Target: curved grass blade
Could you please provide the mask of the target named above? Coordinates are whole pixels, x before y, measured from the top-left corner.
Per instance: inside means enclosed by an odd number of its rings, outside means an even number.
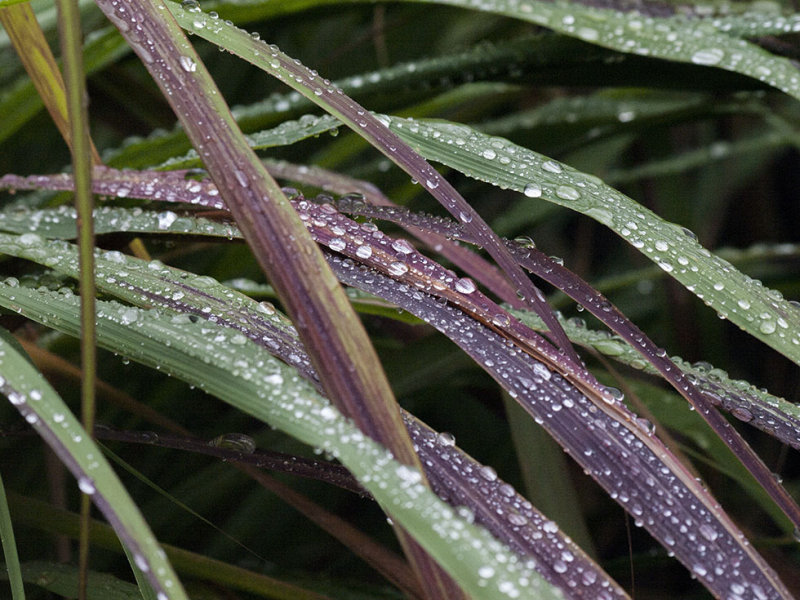
[[[482,485],[479,493],[472,489],[471,472],[480,470],[480,465],[463,455],[444,473],[440,455],[456,452],[443,441],[441,448],[428,442],[435,434],[417,422],[414,428],[421,459],[427,466],[440,465],[433,473],[436,490],[446,498],[456,498],[474,511],[477,521],[488,526],[494,535],[517,550],[536,557],[537,569],[550,581],[566,590],[572,590],[576,571],[582,582],[580,588],[589,598],[612,590],[615,597],[625,596],[623,592],[597,567],[526,502],[500,481],[491,480]],[[268,312],[260,305],[245,298],[239,298],[209,278],[196,276],[158,264],[148,263],[110,251],[102,254],[98,261],[98,280],[103,291],[141,305],[159,305],[178,313],[173,318],[174,323],[191,322],[191,316],[196,315],[215,324],[233,327],[237,333],[230,342],[238,347],[251,340],[292,365],[309,364],[308,359],[294,336],[294,343],[279,344],[275,341],[285,337],[285,319],[272,309]],[[50,242],[50,248],[54,251],[47,263],[61,272],[76,276],[75,248],[67,244]],[[561,568],[565,551],[576,570],[567,572]],[[123,322],[138,323],[135,310],[122,314]],[[318,387],[316,374],[308,369],[298,371]],[[507,514],[516,515],[509,520],[497,519],[498,505]],[[32,253],[23,251],[23,255],[31,259],[39,254],[34,247]],[[0,249],[13,252],[13,244],[4,243]],[[489,467],[482,469],[484,479],[492,477]],[[118,281],[119,273],[124,273],[124,285]]]
[[[788,59],[776,56],[749,42],[725,34],[718,30],[713,21],[680,17],[653,17],[594,7],[577,2],[550,3],[539,0],[490,0],[476,4],[468,0],[433,0],[434,4],[443,4],[508,16],[542,26],[587,42],[623,52],[727,70],[761,81],[800,100],[800,74],[794,64]],[[429,0],[410,0],[427,4]]]
[[[784,299],[779,292],[765,288],[701,246],[690,231],[667,221],[594,177],[500,138],[488,136],[463,125],[438,122],[425,122],[387,117],[392,128],[424,155],[479,180],[518,191],[531,198],[540,198],[586,215],[610,228],[724,317],[800,365],[800,311]]]
[[[53,450],[74,475],[82,492],[91,496],[92,500],[113,527],[124,544],[132,551],[138,567],[147,574],[148,579],[159,594],[159,600],[187,598],[178,579],[138,510],[106,460],[58,395],[27,360],[2,338],[0,339],[0,390]]]
[[[730,380],[724,372],[704,364],[691,365],[673,356],[672,361],[687,378],[688,382],[702,392],[710,403],[796,448],[800,448],[800,411],[791,403],[761,391],[746,382]],[[113,196],[174,200],[222,208],[213,185],[185,180],[180,173],[122,172],[108,169],[93,181],[96,193]],[[234,239],[241,236],[235,227],[196,217],[180,216],[172,211],[148,211],[103,206],[94,214],[99,232],[158,233],[190,233]],[[0,212],[0,230],[23,234],[33,233],[49,238],[69,239],[75,237],[74,210],[70,206],[35,211],[13,210]],[[568,321],[561,324],[573,342],[591,348],[631,366],[654,374],[659,372],[642,357],[627,328],[618,331],[628,339],[609,337],[608,332],[591,332],[578,324]],[[405,209],[373,207],[361,201],[343,198],[336,205],[348,213],[386,220],[435,232],[445,237],[469,241],[462,228],[450,221],[412,214]],[[575,300],[591,309],[596,306],[595,315],[615,330],[621,314],[576,279],[569,287]],[[0,184],[23,189],[71,189],[71,179],[66,175],[18,177],[10,175],[0,179]],[[557,272],[561,278],[574,279],[569,271],[550,261],[541,252],[516,246],[515,253],[542,277],[558,282],[550,276]],[[265,317],[258,310],[252,312],[240,323],[222,322],[244,331]],[[511,311],[513,315],[537,330],[543,329],[543,324],[531,313]],[[161,265],[150,272],[155,288],[168,284],[157,273],[170,268]],[[297,348],[284,335],[270,343],[284,345],[296,354]],[[227,304],[235,302],[228,289],[219,286],[214,293],[224,297]],[[310,363],[296,363],[296,367],[311,379]],[[106,286],[104,291],[120,296],[113,286]],[[220,305],[207,305],[209,311],[220,312]],[[170,294],[181,296],[185,291],[176,287]],[[785,256],[786,247],[778,247],[775,252]],[[136,295],[132,292],[126,299],[136,302]],[[537,256],[537,261],[529,262],[531,252]],[[201,277],[203,287],[213,284]],[[541,262],[548,263],[544,270],[536,266]],[[654,348],[651,356],[660,354],[660,350]],[[272,312],[266,304],[262,312]],[[110,272],[111,284],[117,281]],[[259,333],[251,337],[257,342]],[[575,296],[580,289],[584,295]]]
[[[4,485],[1,477],[0,479],[0,540],[2,540],[2,546],[5,563],[4,567],[6,571],[11,590],[11,594],[12,600],[24,600],[25,596],[23,581],[24,577],[20,565],[16,542],[14,534],[13,527]],[[3,338],[7,332],[3,330]]]
[[[218,88],[194,49],[173,18],[168,17],[163,0],[139,0],[122,5],[112,0],[97,0],[97,5],[120,31],[137,54],[178,117],[238,223],[259,264],[275,287],[293,319],[316,367],[321,382],[331,400],[369,436],[383,444],[404,464],[419,467],[419,462],[401,418],[400,411],[374,348],[334,276],[282,192],[244,140]],[[409,534],[398,528],[397,535],[423,586],[430,595],[446,595],[456,599],[464,596],[461,589]]]
[[[276,46],[270,46],[259,40],[254,40],[247,32],[203,14],[197,6],[188,11],[169,0],[164,1],[181,26],[241,57],[267,72],[319,105],[367,140],[396,164],[418,181],[422,182],[431,195],[450,212],[461,221],[504,271],[520,292],[520,297],[531,306],[547,325],[551,337],[575,370],[582,371],[584,376],[589,376],[541,293],[513,261],[495,233],[445,178],[370,113],[317,73],[281,52]]]
[[[634,517],[636,526],[643,526],[685,565],[713,593],[724,596],[734,589],[741,594],[761,597],[792,598],[774,573],[753,550],[719,506],[652,433],[652,429],[631,417],[628,421],[619,420],[624,407],[611,411],[591,401],[562,377],[525,353],[510,354],[503,349],[504,339],[453,307],[445,306],[407,286],[397,286],[377,272],[363,270],[350,262],[334,256],[331,261],[341,280],[391,300],[431,324],[459,345],[478,362],[540,423],[591,476]],[[744,565],[749,574],[745,576],[731,564]]]
[[[714,407],[722,402],[717,394],[705,395],[694,385],[695,375],[690,379],[668,359],[666,351],[658,347],[637,327],[604,297],[570,271],[537,249],[509,243],[510,249],[521,265],[550,283],[571,297],[640,352],[676,390],[684,396],[760,483],[795,526],[800,528],[800,508],[783,487],[776,481],[771,472],[759,457]],[[427,221],[441,232],[449,232],[451,237],[464,239],[464,235],[458,233],[461,227],[441,219]],[[525,334],[518,327],[511,336],[519,340],[525,339]],[[558,372],[558,368],[540,354],[534,353],[535,357],[546,362]],[[498,326],[502,325],[493,317],[482,321]],[[591,386],[583,388],[591,397],[593,390]],[[791,427],[790,419],[784,418],[783,422]],[[456,305],[464,306],[463,300]]]
[[[197,386],[244,411],[337,458],[349,469],[395,521],[400,523],[471,594],[484,599],[506,599],[510,590],[535,594],[544,599],[560,597],[523,561],[484,530],[468,523],[424,486],[418,472],[393,460],[389,453],[359,431],[290,369],[239,334],[207,322],[194,323],[154,311],[145,311],[111,302],[98,301],[98,343],[130,358],[161,369]],[[74,296],[0,285],[3,305],[35,319],[46,318],[49,324],[71,335],[77,335],[77,300]]]
[[[316,206],[302,201],[297,204],[297,208],[301,211],[301,215],[308,211],[312,211],[316,210],[314,219],[309,216],[306,220],[309,225],[313,224],[313,229],[317,240],[339,252],[347,252],[349,244],[344,240],[348,230],[351,226],[341,220],[336,211],[330,205]],[[439,285],[438,289],[429,287],[434,293],[445,294],[443,297],[447,298],[463,308],[472,304],[466,298],[474,299],[480,296],[474,289],[467,291],[465,287],[467,282],[461,281],[455,284],[455,289],[462,292],[460,299],[451,295],[446,295],[446,285]],[[506,328],[509,323],[503,322],[507,317],[503,317],[503,321],[499,317],[504,313],[497,307],[493,313],[491,308],[485,308],[481,309],[479,305],[471,310],[477,310],[477,314],[483,314],[484,322],[491,323],[502,330]],[[433,277],[435,285],[436,282],[435,267],[431,265],[425,267],[421,267],[414,263],[424,259],[415,256],[415,260],[407,259],[407,265],[413,265],[414,269],[427,274],[428,278]],[[379,244],[373,242],[368,257],[363,252],[359,254],[357,249],[351,251],[351,257],[363,261],[369,258],[373,258],[373,252],[377,260],[378,253],[382,251]],[[393,267],[393,263],[384,263],[382,267],[384,271],[391,273],[396,277],[401,278],[407,272],[399,272],[398,267]],[[623,422],[633,422],[635,427],[634,431],[638,431],[638,421],[633,420],[622,411],[613,411],[617,418],[621,418]],[[513,329],[508,330],[510,335],[519,340],[524,339],[519,337],[520,331]],[[657,349],[651,348],[650,354],[652,354],[651,359],[656,361],[656,357],[660,355]],[[357,238],[358,234],[361,230],[361,226],[356,225],[356,232],[350,235],[351,240]],[[326,232],[321,229],[323,224],[326,220],[330,222],[330,229]],[[608,312],[612,309],[609,304],[605,309],[601,310],[598,316],[602,316],[602,312]],[[402,246],[410,257],[412,253],[411,248],[406,246]],[[447,274],[439,274],[438,277],[446,280]],[[445,230],[446,233],[453,235],[452,227],[451,230]],[[548,268],[552,271],[555,267],[551,264]],[[374,226],[368,229],[374,233],[375,231]],[[381,262],[374,262],[375,266],[380,266]],[[558,274],[563,277],[563,268]],[[591,306],[590,302],[585,301],[587,306]],[[390,242],[394,248],[396,242]],[[594,302],[594,296],[588,300]],[[530,254],[531,250],[526,250],[527,254]],[[567,287],[562,282],[561,287]],[[336,234],[332,233],[333,230],[337,230]],[[543,259],[539,256],[540,263]],[[419,287],[419,282],[414,285]],[[363,244],[364,240],[360,242],[355,242]],[[54,266],[57,263],[51,261]],[[387,240],[384,244],[389,244]],[[511,334],[512,331],[517,334]],[[458,289],[460,284],[461,290]],[[647,429],[646,425],[642,426]],[[374,239],[374,235],[370,236]]]
[[[486,335],[478,337],[477,333],[481,331],[481,327],[474,321],[456,309],[448,309],[451,313],[455,310],[455,314],[460,314],[464,318],[447,326],[447,318],[433,316],[440,309],[445,309],[438,303],[431,299],[423,313],[420,313],[421,307],[417,305],[425,299],[425,295],[406,286],[401,286],[396,289],[388,285],[388,281],[374,274],[366,273],[361,282],[383,282],[376,290],[376,285],[367,285],[366,289],[374,293],[377,292],[395,302],[406,307],[444,331],[448,336],[453,337],[455,341],[468,345],[465,349],[472,352],[474,357],[487,362],[484,366],[516,396],[530,399],[525,407],[535,415],[538,420],[547,421],[552,434],[555,429],[557,439],[568,447],[571,453],[583,464],[585,468],[592,471],[610,491],[616,489],[625,489],[627,494],[623,496],[623,505],[628,502],[625,498],[639,497],[642,501],[654,492],[638,477],[635,483],[627,481],[611,484],[615,477],[620,477],[621,473],[616,473],[607,467],[598,467],[591,458],[597,448],[608,447],[608,444],[595,439],[596,444],[590,443],[585,434],[580,437],[583,443],[590,445],[586,448],[580,448],[580,455],[574,446],[577,442],[574,438],[576,428],[584,427],[563,420],[568,414],[580,420],[587,418],[591,415],[592,424],[589,428],[590,435],[608,435],[617,436],[620,432],[624,432],[631,437],[623,444],[641,449],[656,444],[645,432],[633,417],[624,418],[625,410],[621,407],[617,407],[612,411],[606,412],[604,405],[598,405],[590,402],[577,390],[566,399],[562,399],[563,389],[559,393],[558,389],[549,389],[551,380],[558,377],[539,363],[523,365],[517,364],[514,370],[509,372],[505,369],[510,364],[514,364],[519,362],[509,358],[499,361],[502,365],[498,366],[497,357],[503,355],[506,351],[502,349],[502,345],[491,351],[482,350],[475,355],[476,349],[482,345],[475,340],[485,339]],[[666,473],[674,473],[677,468],[678,477],[670,476],[669,481],[674,485],[679,485],[675,482],[682,481],[702,497],[705,493],[697,485],[693,478],[686,474],[681,477],[682,469],[678,463],[673,463],[670,469],[663,472],[652,474],[654,485],[658,477],[664,477]],[[642,519],[644,523],[651,525],[650,529],[653,531],[653,524],[658,520],[642,516],[648,514],[649,508],[643,508],[639,502],[633,502],[629,508],[636,517]],[[722,530],[727,531],[734,526],[718,515],[719,507],[710,500],[711,514],[702,517],[720,525],[718,519],[722,519]],[[687,559],[686,554],[690,552],[689,547],[697,551],[695,544],[688,544],[689,548],[682,548],[684,564],[703,565],[700,569],[705,573],[709,566],[696,556]],[[665,533],[656,529],[655,535],[673,551],[676,543],[677,533],[673,531]],[[713,542],[721,535],[719,527],[715,527],[707,523],[706,525],[698,525],[707,533],[703,534],[709,542]],[[343,271],[353,277],[354,268],[352,262],[348,264],[338,259],[333,261],[341,277]],[[599,415],[604,415],[617,425],[617,427],[604,426],[598,430],[597,420]],[[667,509],[660,508],[660,502],[665,501],[671,512],[675,504],[682,504],[677,500],[662,500],[652,507],[655,512]],[[572,409],[581,404],[582,402],[594,407],[593,411],[580,410],[573,414]],[[123,320],[130,321],[136,313],[131,309],[123,314]],[[634,495],[630,491],[630,485],[645,487]],[[661,460],[665,460],[668,455],[662,447],[657,453]],[[632,458],[627,451],[623,451],[626,462],[630,465]],[[641,475],[637,469],[643,469],[648,473],[648,469],[641,465],[632,469]],[[656,486],[659,494],[665,494],[664,486]],[[607,459],[614,461],[620,460],[618,455],[614,454]],[[410,299],[414,299],[416,310],[408,306]],[[692,517],[688,517],[692,523],[697,517],[691,509]],[[245,337],[241,335],[241,339],[237,344],[248,342]],[[532,396],[541,404],[536,408],[535,400],[531,400]],[[623,423],[629,423],[628,428],[618,426]],[[738,534],[731,533],[732,538],[738,540]],[[735,558],[733,562],[740,562],[741,558]],[[640,445],[642,439],[649,443]],[[765,577],[771,578],[767,569]],[[676,524],[683,521],[676,518]],[[564,411],[565,405],[570,410]],[[348,283],[359,283],[357,280]],[[547,408],[552,403],[553,408]],[[645,481],[651,481],[650,476]],[[598,406],[604,410],[597,410]],[[562,426],[567,429],[562,431]],[[706,584],[711,586],[711,581]],[[702,546],[703,552],[706,547]],[[560,381],[556,378],[554,382]]]
[[[313,186],[344,196],[337,201],[337,205],[345,214],[356,208],[364,201],[381,206],[397,206],[374,186],[366,182],[348,177],[321,167],[293,165],[284,161],[265,160],[266,165],[274,177]],[[522,309],[524,305],[518,298],[513,288],[497,267],[477,254],[440,235],[433,234],[417,227],[401,224],[409,233],[483,285],[495,295],[511,305]],[[345,206],[346,202],[350,204],[349,208]]]

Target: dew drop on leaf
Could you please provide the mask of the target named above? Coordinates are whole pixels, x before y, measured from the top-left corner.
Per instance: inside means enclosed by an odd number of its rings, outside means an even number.
[[[556,195],[560,198],[566,200],[577,200],[581,197],[579,192],[574,187],[562,185],[556,189]]]
[[[409,269],[407,265],[402,262],[396,261],[389,264],[389,270],[390,274],[397,276],[403,275],[403,274],[407,273]]]
[[[459,292],[465,294],[470,294],[476,291],[477,288],[474,282],[469,278],[465,277],[457,280],[455,284],[455,289]]]
[[[208,442],[208,445],[211,446],[243,453],[244,454],[252,454],[256,448],[256,444],[252,437],[239,433],[227,433],[216,437]]]
[[[437,441],[440,445],[445,446],[455,446],[456,442],[455,436],[448,432],[440,432],[437,436]]]
[[[725,55],[724,51],[718,48],[712,48],[708,49],[703,49],[696,52],[692,55],[691,59],[693,63],[701,65],[716,65],[723,59]]]
[[[79,488],[84,494],[91,495],[95,493],[96,489],[93,481],[88,477],[83,476],[78,479],[78,484]]]
[[[561,173],[563,169],[560,164],[554,161],[547,161],[542,164],[541,168],[545,171],[552,173],[557,174]]]
[[[197,68],[196,62],[189,56],[185,56],[181,55],[179,59],[180,64],[184,71],[189,72],[195,72]]]
[[[542,197],[542,189],[538,184],[534,183],[528,183],[524,188],[523,192],[526,197],[533,198]]]

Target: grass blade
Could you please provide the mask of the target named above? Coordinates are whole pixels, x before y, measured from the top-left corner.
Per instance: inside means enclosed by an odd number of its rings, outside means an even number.
[[[196,323],[153,311],[144,311],[115,303],[98,301],[98,344],[177,376],[221,398],[236,407],[336,456],[361,482],[395,521],[400,523],[463,585],[467,592],[488,600],[507,598],[507,589],[519,589],[520,585],[543,598],[559,597],[531,568],[484,530],[468,523],[424,486],[415,471],[396,462],[388,453],[346,420],[309,385],[293,376],[293,371],[238,333],[206,322]],[[1,303],[34,318],[47,314],[48,324],[73,335],[77,334],[77,298],[0,284]],[[208,363],[209,328],[214,331],[214,360]],[[460,541],[453,544],[453,534]]]
[[[789,59],[776,56],[749,42],[726,34],[718,29],[714,20],[690,19],[683,17],[660,17],[631,14],[574,2],[554,4],[538,0],[492,0],[478,4],[465,0],[436,0],[435,4],[444,4],[504,15],[539,25],[582,40],[619,51],[726,70],[742,74],[781,90],[800,100],[800,81],[796,68]]]
[[[91,495],[93,501],[113,527],[124,544],[132,551],[140,568],[146,572],[151,583],[164,598],[182,599],[186,597],[172,568],[160,551],[158,544],[141,515],[98,448],[92,441],[56,393],[28,361],[4,339],[0,339],[0,390],[35,429],[76,477],[81,491]]]
[[[13,527],[4,485],[0,477],[0,535],[7,574],[11,590],[11,596],[13,600],[25,600],[25,594],[23,582],[23,574],[20,565],[18,552],[14,534]],[[7,332],[3,331],[3,336],[7,335]]]
[[[513,261],[495,233],[446,179],[369,112],[315,72],[283,53],[276,47],[254,39],[244,31],[203,14],[197,5],[189,10],[167,0],[166,4],[182,27],[223,47],[276,77],[322,107],[364,138],[415,179],[423,183],[426,189],[437,201],[462,222],[504,271],[519,291],[520,298],[531,306],[548,326],[550,336],[572,364],[572,368],[590,377],[540,292]]]

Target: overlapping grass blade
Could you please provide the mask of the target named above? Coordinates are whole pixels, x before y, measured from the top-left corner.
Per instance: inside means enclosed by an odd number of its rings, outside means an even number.
[[[392,116],[390,126],[424,155],[482,181],[517,191],[531,198],[539,198],[585,214],[611,229],[699,297],[721,315],[800,365],[800,312],[777,292],[742,274],[729,263],[712,254],[698,243],[691,231],[669,222],[594,177],[498,137],[487,136],[465,125],[400,119]]]
[[[499,381],[504,382],[507,386],[509,381],[517,383],[511,387],[511,391],[519,396],[521,393],[523,398],[532,394],[536,395],[543,391],[539,389],[541,382],[549,381],[553,376],[549,370],[535,367],[532,370],[533,375],[529,376],[523,375],[514,375],[513,377],[508,373],[496,373],[495,375]],[[535,403],[531,405],[530,401],[525,405],[527,409],[532,411],[535,416],[539,419],[544,419],[543,413],[547,415],[554,420],[550,421],[551,432],[556,431],[555,436],[570,449],[574,456],[578,452],[569,444],[574,444],[574,441],[570,441],[573,435],[564,433],[561,427],[569,427],[565,422],[552,418],[555,416],[565,417],[569,413],[554,409],[551,411],[545,408],[541,409],[535,409]],[[367,286],[368,291],[376,292],[402,305],[402,294],[399,294],[385,283],[376,289],[375,286]],[[413,312],[415,308],[418,315],[421,316],[436,326],[441,328],[445,327],[445,321],[442,317],[436,318],[429,312],[431,308],[430,306],[420,315],[420,306],[410,307],[406,304],[405,307]],[[611,485],[610,481],[603,478],[613,477],[616,475],[605,469],[599,469],[593,468],[591,459],[584,466],[588,469],[592,470],[606,485]],[[626,431],[633,435],[633,439],[648,440],[652,444],[657,444],[647,436],[642,436],[642,430],[638,430],[639,425],[633,425],[632,429]],[[655,531],[656,536],[671,547],[671,543],[667,540],[675,540],[674,532],[666,534]],[[352,272],[352,267],[347,267],[344,263],[333,261],[341,278],[344,273]],[[488,356],[482,352],[476,355],[474,346],[470,342],[469,347],[464,347],[468,352],[472,351],[474,356],[484,357]],[[552,390],[543,396],[549,399],[549,403],[560,396]],[[637,503],[635,508],[632,509],[633,513],[639,517],[643,515],[641,506]],[[458,343],[459,336],[455,334],[452,329],[446,327],[448,335],[454,338]],[[579,399],[570,397],[568,401],[571,406],[575,406]],[[469,331],[472,327],[468,327],[466,323],[461,323],[460,326],[462,331]],[[681,478],[687,482],[690,488],[694,486],[693,479]],[[467,339],[471,339],[477,334],[473,333],[462,333]],[[715,529],[713,533],[708,533],[715,541],[719,534]],[[417,292],[414,298],[419,302],[425,298]],[[684,561],[688,564],[696,564],[690,561],[696,560],[696,558],[687,559],[684,555]],[[334,237],[329,237],[323,241],[330,246]],[[671,469],[677,469],[679,473],[681,468],[677,463],[673,463]],[[321,206],[322,212],[317,214],[319,216],[325,212],[329,215],[333,215],[330,210],[326,211]],[[61,260],[50,260],[51,264],[57,267]],[[497,353],[502,351],[498,350],[487,354],[497,357]],[[494,359],[491,367],[483,366],[493,373]],[[376,277],[371,276],[366,279],[369,281],[377,281]],[[613,421],[619,425],[618,416],[613,418],[609,416]],[[579,394],[581,402],[587,402],[586,398]],[[657,453],[663,458],[667,455],[662,454],[663,449]],[[622,415],[618,410],[610,414]],[[358,277],[350,283],[358,283]],[[723,528],[727,530],[731,525],[727,524]],[[245,336],[241,336],[241,341],[246,341]],[[599,447],[603,447],[603,443],[598,441]],[[531,369],[530,364],[523,372]],[[561,400],[555,400],[561,407]],[[434,302],[432,302],[436,307],[442,307]],[[172,303],[168,300],[165,304],[169,305]],[[338,250],[343,250],[345,249],[337,246]],[[698,490],[701,496],[705,493]],[[498,320],[495,324],[502,325]],[[713,585],[710,581],[706,585]],[[547,378],[544,373],[550,374]],[[598,412],[605,414],[604,410]],[[309,210],[308,205],[304,209]],[[475,295],[474,291],[469,295]],[[300,206],[301,211],[304,206]],[[35,252],[30,256],[35,256]],[[152,300],[152,295],[148,298]],[[633,420],[631,422],[635,423],[637,421]],[[640,492],[645,495],[645,491]],[[709,532],[712,530],[705,528]],[[622,422],[626,422],[624,418]],[[591,427],[590,430],[595,430]],[[589,456],[593,455],[590,452]],[[469,320],[466,322],[473,322]]]
[[[151,584],[165,598],[186,598],[185,592],[142,516],[99,449],[87,434],[58,395],[35,368],[4,339],[0,339],[0,390],[42,437],[74,475],[82,492],[91,495],[93,501],[113,527],[125,546],[131,550],[140,569],[146,573]],[[79,332],[78,319],[78,303],[75,297],[75,334]],[[4,283],[6,290],[15,289]]]
[[[470,592],[481,598],[505,598],[508,589],[527,589],[545,598],[558,597],[531,568],[484,530],[470,524],[423,486],[418,472],[394,461],[387,452],[364,435],[343,417],[308,384],[297,377],[293,370],[271,356],[238,332],[206,322],[195,323],[178,315],[147,311],[102,300],[98,305],[98,343],[119,353],[174,374],[237,407],[336,457],[351,470],[394,520],[400,523]],[[33,290],[3,283],[0,287],[3,305],[73,335],[77,334],[77,300],[74,296]]]
[[[425,188],[438,202],[459,219],[498,264],[519,291],[520,298],[532,307],[548,327],[548,333],[552,340],[565,354],[565,358],[582,376],[591,378],[575,352],[541,293],[514,262],[495,233],[449,182],[430,165],[370,113],[317,73],[281,52],[277,47],[252,38],[247,32],[203,14],[198,5],[186,10],[182,5],[166,0],[166,4],[181,26],[247,60],[288,85],[320,106],[328,113],[338,118],[414,178],[424,184]]]
[[[789,59],[774,55],[754,44],[722,32],[727,26],[721,21],[718,28],[713,20],[693,19],[682,17],[660,17],[628,13],[592,6],[577,2],[551,3],[540,0],[490,0],[478,3],[467,0],[434,0],[434,4],[444,4],[503,15],[533,23],[582,40],[622,52],[722,69],[742,74],[781,90],[800,100],[800,77],[796,68]],[[781,33],[791,30],[794,25],[791,21],[782,28]]]

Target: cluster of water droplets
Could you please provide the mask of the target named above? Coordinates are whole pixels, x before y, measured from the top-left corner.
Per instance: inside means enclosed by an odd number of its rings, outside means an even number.
[[[735,536],[718,519],[718,506],[707,507],[695,494],[703,492],[689,488],[664,460],[670,456],[651,435],[653,427],[648,423],[639,424],[631,414],[630,424],[611,414],[622,415],[626,410],[610,392],[607,401],[617,405],[614,413],[606,412],[585,397],[560,375],[548,372],[547,377],[528,355],[517,352],[472,320],[450,307],[409,297],[409,291],[383,282],[378,274],[365,274],[335,258],[331,264],[344,281],[391,300],[441,330],[474,358],[553,435],[565,448],[634,518],[635,524],[646,528],[688,566],[699,565],[694,573],[713,589],[723,585],[740,585],[756,594],[770,588],[757,563]],[[455,442],[439,439],[444,447]]]
[[[480,523],[522,555],[533,559],[537,571],[568,594],[577,589],[582,590],[580,595],[600,599],[608,599],[625,596],[624,591],[619,588],[568,538],[561,532],[558,526],[536,510],[508,484],[500,479],[494,469],[479,463],[456,448],[453,436],[446,433],[436,433],[423,427],[417,422],[409,420],[407,424],[434,491],[452,504],[466,506],[476,523]],[[479,568],[478,575],[487,580],[494,575],[493,568],[487,565]],[[475,493],[480,495],[480,501],[475,500]]]
[[[788,60],[772,56],[745,41],[721,32],[734,30],[731,20],[687,19],[683,17],[654,17],[633,12],[622,12],[578,4],[558,5],[535,0],[490,0],[472,8],[514,16],[599,45],[624,52],[717,67],[748,75],[796,96],[800,93],[798,86],[800,79]],[[766,29],[765,22],[775,32],[785,33],[800,28],[795,17],[783,19],[776,16],[759,18],[744,35],[754,36],[759,28]],[[457,5],[459,0],[450,0]],[[739,19],[738,24],[747,20]]]
[[[431,123],[393,118],[390,126],[401,136],[409,140],[419,137],[438,144],[437,158],[473,177],[504,187],[511,187],[530,197],[540,197],[586,214],[614,230],[666,272],[680,281],[692,292],[714,308],[718,313],[758,336],[779,338],[774,344],[800,346],[800,311],[793,310],[777,291],[765,289],[762,284],[741,274],[727,262],[715,256],[699,244],[694,234],[684,228],[667,222],[591,175],[585,174],[500,138],[491,137],[461,125]],[[485,168],[474,162],[466,163],[459,157],[465,153],[493,164]],[[487,159],[486,151],[490,148],[493,158]]]

